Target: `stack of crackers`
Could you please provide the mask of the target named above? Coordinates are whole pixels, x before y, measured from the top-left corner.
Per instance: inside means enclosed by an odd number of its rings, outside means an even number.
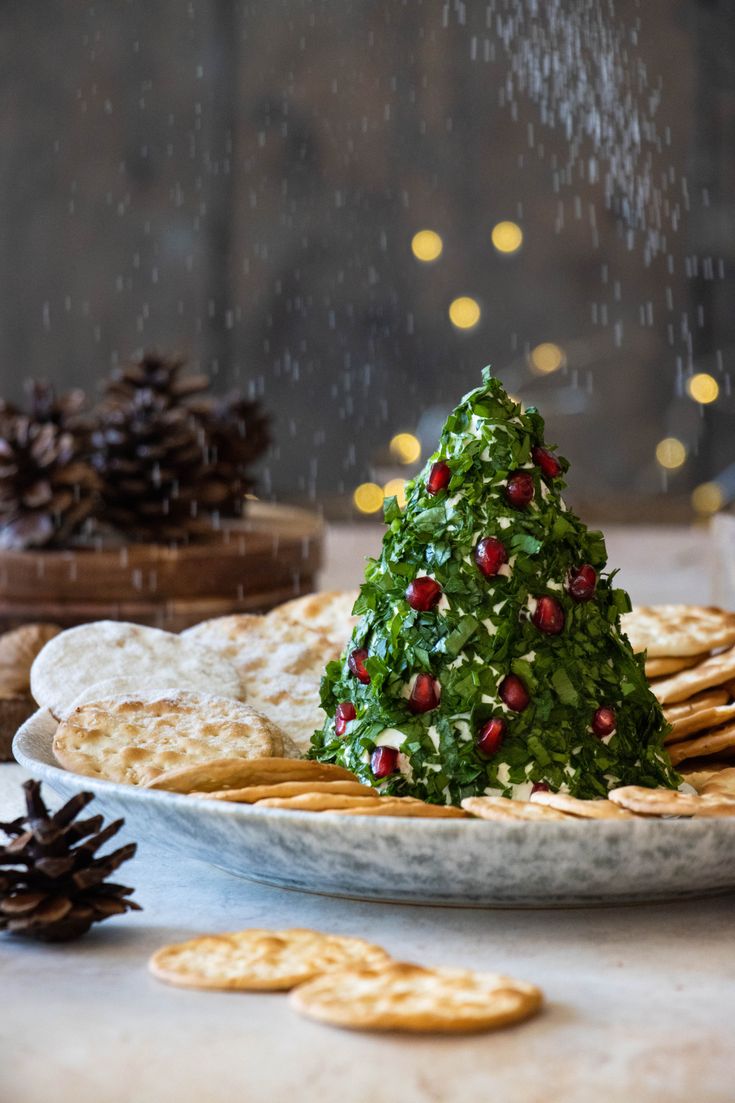
[[[495,1029],[531,1018],[541,1008],[543,997],[538,987],[507,976],[459,969],[432,968],[396,961],[383,949],[362,939],[297,928],[284,930],[247,929],[242,931],[205,935],[159,949],[148,964],[155,978],[179,987],[239,991],[289,991],[292,1008],[313,1019],[346,1028],[375,1031],[463,1033]]]
[[[646,670],[652,690],[662,705],[664,713],[671,726],[666,742],[673,765],[685,775],[690,771],[700,774],[703,769],[712,772],[735,765],[735,613],[715,607],[673,604],[637,608],[623,618],[623,628],[637,652],[646,651]]]

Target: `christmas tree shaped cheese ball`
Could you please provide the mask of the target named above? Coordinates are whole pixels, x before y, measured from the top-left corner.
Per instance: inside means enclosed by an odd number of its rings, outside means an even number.
[[[679,783],[662,745],[667,722],[646,681],[642,658],[637,658],[620,627],[620,614],[630,609],[629,597],[604,572],[606,552],[602,534],[589,530],[565,505],[561,496],[568,464],[544,444],[544,422],[533,407],[523,411],[485,368],[482,386],[467,395],[446,421],[437,451],[407,488],[406,507],[389,498],[384,515],[388,526],[379,559],[370,560],[354,611],[361,616],[342,660],[330,663],[321,687],[326,723],[313,737],[311,756],[343,765],[386,792],[413,795],[440,803],[457,803],[466,796],[487,793],[527,798],[535,787],[567,791],[581,798],[597,798],[618,785],[675,786]]]

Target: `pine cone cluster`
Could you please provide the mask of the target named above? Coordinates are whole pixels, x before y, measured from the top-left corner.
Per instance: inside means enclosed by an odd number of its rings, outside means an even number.
[[[269,422],[259,405],[234,394],[222,400],[207,394],[210,382],[206,376],[185,373],[183,360],[148,353],[139,361],[114,371],[99,405],[89,413],[81,390],[57,397],[47,383],[31,383],[27,412],[0,402],[0,548],[62,547],[92,519],[119,530],[127,540],[180,543],[207,532],[219,517],[239,517],[243,511],[245,495],[253,486],[252,465],[270,443]]]
[[[0,930],[48,941],[63,941],[80,937],[94,923],[129,910],[141,910],[139,905],[127,898],[133,890],[105,880],[123,863],[133,856],[137,844],[130,843],[106,855],[97,856],[98,850],[118,832],[124,821],[118,820],[103,828],[103,817],[99,815],[80,820],[77,815],[93,798],[92,793],[78,793],[52,816],[41,796],[39,781],[29,780],[24,785],[27,815],[10,823],[0,824],[0,829],[12,840],[0,849]]]

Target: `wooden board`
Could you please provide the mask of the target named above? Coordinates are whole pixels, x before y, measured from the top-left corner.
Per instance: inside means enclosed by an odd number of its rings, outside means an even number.
[[[209,540],[180,548],[143,544],[112,548],[0,553],[0,631],[28,621],[48,620],[66,626],[100,618],[127,619],[176,631],[207,618],[239,611],[258,612],[314,589],[322,557],[323,525],[320,517],[299,508],[253,502],[246,520],[227,524]]]

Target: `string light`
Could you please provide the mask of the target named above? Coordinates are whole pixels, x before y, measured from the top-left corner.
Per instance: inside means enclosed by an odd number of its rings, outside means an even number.
[[[369,482],[358,485],[353,494],[353,502],[358,511],[362,513],[369,514],[378,512],[382,507],[384,499],[384,494],[382,488],[377,484]]]
[[[657,444],[655,452],[657,462],[662,467],[668,470],[672,470],[677,469],[683,465],[687,456],[687,450],[683,442],[674,437],[668,437],[663,439]]]
[[[442,253],[443,249],[443,241],[440,235],[435,231],[428,229],[424,229],[415,233],[411,241],[411,249],[416,259],[423,263],[430,263],[438,259]]]
[[[565,355],[563,349],[551,342],[545,342],[534,347],[530,354],[531,366],[538,374],[550,374],[559,369],[565,362]]]
[[[719,511],[722,507],[724,503],[724,499],[721,487],[715,482],[710,481],[698,485],[693,491],[691,497],[692,505],[696,512],[702,515],[711,515]]]
[[[479,303],[473,298],[466,296],[461,296],[453,300],[450,304],[448,310],[450,321],[457,329],[473,329],[478,323],[481,316],[481,309]]]
[[[718,397],[720,388],[718,383],[714,377],[707,373],[697,373],[687,380],[686,386],[689,396],[695,401],[701,404],[708,404],[714,402]]]
[[[518,224],[511,221],[501,221],[494,226],[491,233],[492,244],[497,251],[504,254],[511,254],[517,252],[520,248],[523,242],[523,232]]]
[[[386,498],[395,496],[398,504],[400,508],[404,508],[406,503],[405,480],[398,478],[387,481],[383,488],[383,492]]]
[[[417,461],[421,455],[421,444],[417,437],[410,433],[402,432],[395,435],[391,440],[389,446],[390,451],[393,457],[403,464],[411,464]]]

